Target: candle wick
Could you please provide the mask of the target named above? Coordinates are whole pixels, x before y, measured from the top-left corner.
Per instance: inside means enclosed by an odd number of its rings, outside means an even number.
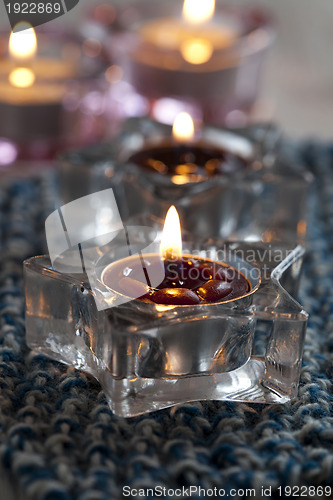
[[[146,266],[141,252],[140,250],[139,254],[143,270],[147,284],[150,288],[152,288],[151,283]],[[126,226],[124,223],[124,228],[126,237],[127,245],[129,250],[129,254],[132,255],[133,253],[131,247],[128,231]]]
[[[126,237],[127,245],[129,250],[129,254],[130,256],[132,255],[132,251],[129,237],[127,227],[125,224],[123,225]]]
[[[87,274],[86,273],[86,270],[84,262],[82,249],[81,244],[82,243],[78,243],[78,246],[80,255],[81,263],[83,271],[83,273]]]
[[[150,287],[148,288],[152,288],[151,283],[146,266],[141,252],[140,250],[139,254],[141,262],[141,263],[145,277],[147,284]]]

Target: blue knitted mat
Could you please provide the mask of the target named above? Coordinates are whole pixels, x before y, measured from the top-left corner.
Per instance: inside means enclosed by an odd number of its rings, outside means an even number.
[[[303,495],[309,498],[330,498],[328,489],[322,491],[316,487],[333,487],[333,400],[332,396],[333,324],[333,147],[313,144],[303,146],[293,152],[316,175],[309,233],[309,252],[305,262],[300,301],[310,314],[298,400],[290,404],[269,406],[216,402],[191,403],[126,420],[113,415],[97,382],[85,374],[39,355],[35,355],[26,347],[24,325],[24,300],[22,292],[22,260],[44,251],[44,220],[54,208],[51,176],[11,181],[0,188],[1,222],[0,279],[0,468],[9,489],[0,488],[0,499],[51,500],[108,500],[130,497],[127,492],[142,498],[143,489],[150,488],[146,498],[186,498],[192,485],[191,498],[204,498],[204,493],[235,498],[255,498],[247,490],[254,489],[256,498],[290,498]],[[295,494],[296,488],[302,485],[304,489]],[[12,497],[8,494],[11,489],[16,493]]]

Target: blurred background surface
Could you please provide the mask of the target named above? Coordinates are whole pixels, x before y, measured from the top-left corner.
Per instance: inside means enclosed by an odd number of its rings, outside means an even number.
[[[296,137],[317,137],[323,139],[333,139],[333,62],[331,50],[333,46],[333,0],[292,0],[281,0],[277,2],[273,0],[255,0],[254,4],[266,7],[272,14],[275,20],[277,29],[277,38],[265,62],[260,94],[260,99],[256,108],[256,118],[261,119],[272,119],[281,125],[286,134]],[[80,0],[79,4],[69,13],[51,23],[66,23],[76,28],[83,16],[92,5],[92,0]],[[3,3],[0,3],[0,28],[9,31],[9,24]],[[249,4],[249,0],[231,0],[230,4]],[[96,4],[105,2],[102,0]]]

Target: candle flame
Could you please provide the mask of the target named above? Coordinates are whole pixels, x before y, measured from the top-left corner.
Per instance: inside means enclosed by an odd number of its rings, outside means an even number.
[[[178,113],[175,119],[172,130],[173,138],[177,141],[187,141],[191,140],[194,136],[194,124],[192,119],[190,115],[185,112]]]
[[[16,25],[9,38],[9,50],[10,54],[15,60],[28,62],[35,55],[37,48],[37,40],[35,32],[31,25],[29,23],[21,22]],[[23,88],[27,88],[33,85],[35,78],[34,72],[30,68],[24,67],[17,67],[11,71],[8,78],[10,83],[15,87]]]
[[[171,206],[168,211],[165,220],[162,236],[160,247],[160,252],[163,259],[170,259],[168,260],[180,259],[182,255],[182,241],[180,221],[178,213],[175,207]]]
[[[34,84],[35,78],[35,76],[32,70],[28,68],[20,67],[22,68],[17,68],[11,71],[9,75],[9,81],[13,86],[21,88],[27,88]]]
[[[192,23],[201,23],[209,21],[213,17],[215,10],[215,0],[184,0],[183,9],[183,17],[187,22]]]
[[[208,40],[203,38],[193,38],[186,40],[182,43],[180,48],[183,59],[192,64],[202,64],[210,60],[213,53],[213,47],[212,43]]]
[[[19,59],[28,59],[32,58],[35,54],[37,49],[37,40],[36,36],[35,31],[32,26],[28,23],[18,23],[14,28],[10,36],[9,41],[9,51],[12,57]],[[14,31],[18,26],[21,31]]]

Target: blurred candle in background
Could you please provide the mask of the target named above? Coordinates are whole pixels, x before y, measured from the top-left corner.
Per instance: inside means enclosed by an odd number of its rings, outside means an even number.
[[[247,122],[256,99],[260,80],[260,72],[264,56],[274,37],[274,32],[269,18],[263,10],[250,7],[235,8],[224,5],[215,5],[215,0],[200,1],[194,0],[163,3],[140,2],[119,10],[113,25],[109,30],[110,34],[107,44],[111,60],[122,69],[122,77],[117,86],[118,92],[113,94],[115,102],[130,101],[138,105],[129,110],[124,105],[124,113],[128,116],[148,115],[154,119],[171,125],[179,112],[184,110],[203,122],[226,125],[243,125]]]
[[[183,9],[181,18],[166,17],[142,24],[138,31],[143,40],[163,49],[178,50],[185,61],[194,65],[200,65],[208,62],[216,50],[225,48],[231,45],[236,41],[238,34],[236,26],[229,25],[221,19],[217,22],[214,22],[215,5],[215,0],[209,0],[204,2],[196,0],[184,0]]]
[[[107,86],[103,73],[104,65],[100,59],[86,56],[84,43],[77,36],[63,32],[47,32],[41,29],[37,34],[30,24],[23,23],[13,29],[12,33],[7,35],[6,49],[4,51],[6,35],[0,36],[0,165],[9,164],[16,160],[49,160],[60,150],[70,146],[81,145],[99,139],[104,131],[105,126],[102,109],[100,113],[89,108],[92,94],[96,102],[97,94],[101,101]]]

